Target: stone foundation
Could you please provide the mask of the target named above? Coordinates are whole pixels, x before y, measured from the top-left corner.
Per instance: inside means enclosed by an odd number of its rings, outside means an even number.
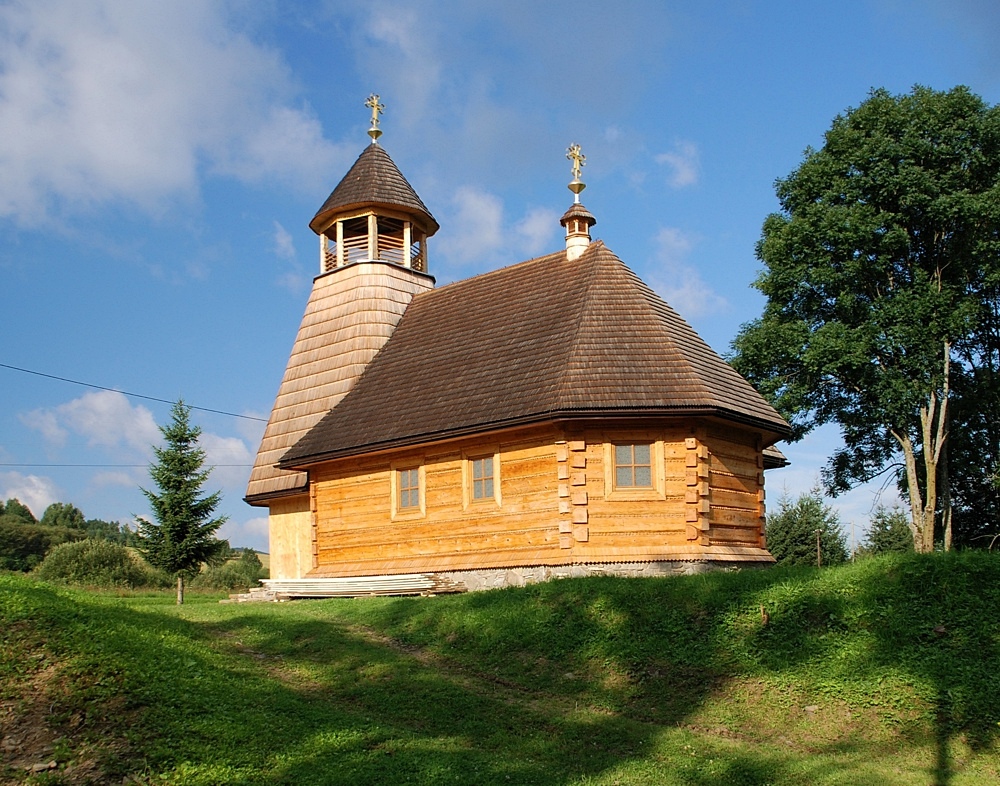
[[[654,562],[581,564],[561,566],[541,566],[445,572],[436,574],[466,591],[474,591],[523,586],[557,579],[596,576],[615,576],[635,578],[702,574],[719,570],[731,571],[749,567],[760,567],[755,564],[736,564],[729,562],[692,561],[660,561]]]
[[[706,561],[660,561],[655,562],[579,564],[563,566],[540,566],[443,572],[397,576],[393,575],[328,579],[266,580],[265,586],[230,596],[229,602],[273,601],[300,598],[389,596],[408,595],[432,595],[459,592],[467,592],[523,586],[558,579],[598,576],[614,576],[634,578],[675,576],[766,567],[767,563],[741,563]]]

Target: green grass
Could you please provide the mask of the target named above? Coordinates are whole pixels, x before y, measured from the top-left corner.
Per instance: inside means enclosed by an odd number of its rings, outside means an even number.
[[[55,588],[13,574],[0,577],[0,737],[22,741],[16,750],[1,749],[0,782],[54,784],[133,782],[155,784],[659,784],[693,786],[756,784],[967,784],[1000,783],[1000,557],[985,553],[878,559],[834,569],[768,570],[662,579],[585,579],[458,596],[223,605],[213,596],[189,595],[186,606],[176,607],[170,595],[111,595]],[[31,775],[22,770],[27,753],[58,768]]]

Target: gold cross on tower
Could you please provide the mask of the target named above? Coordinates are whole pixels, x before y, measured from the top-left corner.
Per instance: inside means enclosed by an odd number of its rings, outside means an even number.
[[[572,168],[573,180],[568,187],[575,195],[574,202],[578,204],[580,192],[586,187],[580,178],[582,168],[585,164],[586,158],[581,151],[581,145],[574,143],[568,147],[567,158],[573,162]]]
[[[385,106],[380,103],[380,95],[372,93],[364,104],[372,110],[371,126],[367,133],[372,139],[373,145],[382,134],[382,132],[379,128],[379,115],[384,112]]]

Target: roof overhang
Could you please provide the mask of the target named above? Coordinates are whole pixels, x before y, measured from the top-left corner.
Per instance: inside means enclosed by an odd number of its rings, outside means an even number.
[[[266,507],[269,502],[276,499],[295,496],[300,496],[309,492],[308,484],[303,486],[251,495],[244,496],[243,501],[249,505],[259,507]]]
[[[654,419],[672,420],[695,417],[716,419],[761,431],[765,448],[790,435],[790,429],[773,422],[754,418],[719,408],[692,407],[688,408],[660,408],[617,410],[598,409],[588,410],[567,410],[539,413],[500,422],[474,424],[450,429],[345,447],[301,457],[283,458],[274,466],[286,470],[301,470],[334,460],[440,442],[519,427],[546,424],[563,424],[571,422],[585,423],[614,421],[618,423]]]
[[[368,212],[372,212],[414,222],[427,237],[433,236],[440,228],[436,220],[428,213],[420,212],[410,209],[403,209],[397,204],[374,201],[362,201],[332,208],[320,212],[310,221],[309,226],[317,235],[321,234],[331,226],[336,219],[356,217]]]

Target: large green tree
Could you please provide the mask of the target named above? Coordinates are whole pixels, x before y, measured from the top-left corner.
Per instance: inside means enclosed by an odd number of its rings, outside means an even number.
[[[733,365],[763,391],[792,424],[798,437],[822,423],[838,423],[845,444],[831,459],[823,478],[834,494],[890,469],[897,471],[909,499],[911,531],[917,551],[933,550],[937,521],[943,522],[946,547],[951,541],[951,497],[949,443],[956,390],[979,396],[975,376],[995,361],[994,349],[984,346],[1000,280],[1000,112],[961,86],[945,93],[918,86],[908,94],[896,96],[877,89],[862,104],[835,118],[820,150],[807,150],[802,165],[775,185],[782,211],[766,218],[756,254],[766,267],[754,285],[768,298],[762,317],[744,326],[733,343]]]
[[[190,409],[180,401],[173,406],[171,423],[160,428],[165,440],[165,447],[154,447],[156,462],[150,466],[150,475],[159,491],[142,490],[152,506],[154,522],[137,517],[140,550],[151,564],[175,576],[177,581],[177,604],[183,603],[185,578],[197,574],[204,563],[214,563],[229,545],[214,535],[226,518],[212,516],[221,499],[220,491],[202,496],[202,488],[210,473],[210,469],[203,469],[206,453],[197,445],[201,430],[189,422]]]
[[[0,512],[4,515],[12,516],[23,520],[28,523],[36,523],[36,519],[28,507],[22,503],[16,498],[10,498]]]
[[[76,529],[86,529],[86,518],[80,509],[69,503],[56,502],[49,505],[45,510],[39,523],[46,526],[62,527]]]

